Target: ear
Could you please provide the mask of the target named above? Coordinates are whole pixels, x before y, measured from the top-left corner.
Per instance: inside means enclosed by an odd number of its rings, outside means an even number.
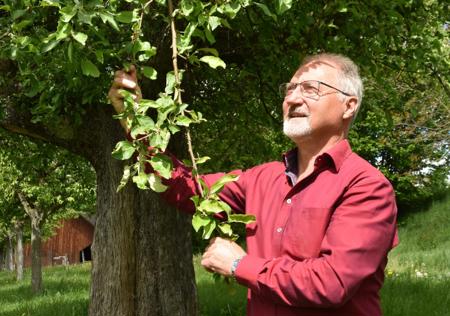
[[[349,97],[345,104],[345,109],[343,115],[343,119],[348,119],[354,117],[356,113],[357,107],[357,98],[353,96]]]

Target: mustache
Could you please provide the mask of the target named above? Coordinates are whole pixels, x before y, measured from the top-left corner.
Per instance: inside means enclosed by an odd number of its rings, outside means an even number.
[[[296,107],[291,107],[288,112],[287,115],[288,118],[293,117],[308,117],[309,115],[310,114],[306,111],[302,110],[300,106],[294,106]]]

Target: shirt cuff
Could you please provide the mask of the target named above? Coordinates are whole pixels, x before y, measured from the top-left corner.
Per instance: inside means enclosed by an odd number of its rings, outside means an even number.
[[[235,271],[235,278],[237,282],[253,290],[258,291],[258,284],[257,280],[258,276],[263,269],[264,271],[264,265],[270,260],[249,255],[245,255],[240,261]]]

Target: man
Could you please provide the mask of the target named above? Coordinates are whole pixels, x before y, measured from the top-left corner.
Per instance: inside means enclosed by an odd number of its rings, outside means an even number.
[[[349,128],[359,108],[362,97],[362,85],[357,66],[347,57],[331,54],[322,54],[307,58],[295,73],[290,82],[279,87],[283,94],[284,132],[298,147],[284,155],[284,162],[271,162],[243,171],[234,171],[240,175],[238,182],[229,183],[221,193],[221,198],[237,212],[256,215],[257,222],[247,226],[247,252],[230,240],[214,238],[204,253],[201,264],[207,269],[228,276],[234,276],[239,283],[249,288],[247,310],[249,315],[257,316],[270,315],[361,315],[374,316],[381,315],[379,291],[383,283],[388,251],[397,244],[396,225],[396,205],[392,186],[380,172],[352,151],[347,140]],[[192,211],[193,205],[188,198],[198,191],[189,170],[176,160],[175,167],[165,198],[180,208]],[[117,73],[109,95],[117,111],[121,112],[122,106],[118,88],[137,89],[135,74]],[[222,174],[202,176],[206,183],[211,184]]]

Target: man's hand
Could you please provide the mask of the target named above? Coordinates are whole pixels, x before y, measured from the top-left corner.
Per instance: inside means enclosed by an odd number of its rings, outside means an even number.
[[[227,277],[231,277],[231,268],[234,261],[243,257],[246,255],[246,252],[237,244],[231,240],[217,237],[212,239],[209,245],[206,249],[204,254],[203,254],[201,263],[203,267],[209,271],[215,272]]]
[[[118,114],[122,113],[124,109],[124,103],[122,93],[121,95],[120,90],[126,90],[130,91],[133,95],[135,100],[138,101],[140,100],[142,96],[140,88],[137,82],[137,78],[136,69],[134,65],[132,65],[128,72],[121,70],[115,72],[114,80],[108,94],[108,98],[109,98],[115,110]],[[121,124],[127,132],[126,122],[123,120],[121,120]]]

